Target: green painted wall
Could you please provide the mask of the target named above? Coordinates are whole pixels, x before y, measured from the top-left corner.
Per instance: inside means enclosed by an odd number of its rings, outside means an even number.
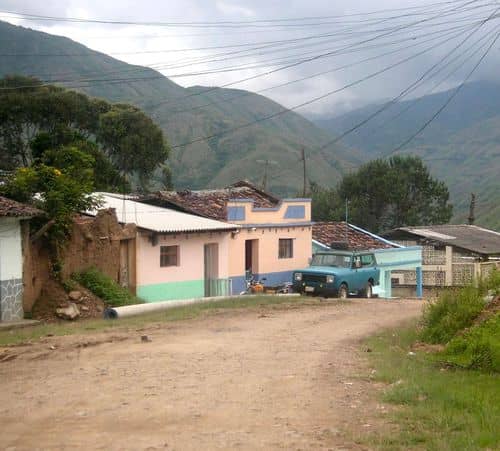
[[[169,300],[176,300],[194,298],[199,298],[204,296],[204,280],[196,280],[192,281],[188,281],[156,284],[137,286],[137,296],[148,302],[157,302]]]

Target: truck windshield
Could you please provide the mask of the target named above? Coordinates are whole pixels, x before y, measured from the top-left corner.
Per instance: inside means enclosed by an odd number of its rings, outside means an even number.
[[[311,266],[328,266],[344,268],[351,268],[351,256],[347,255],[337,254],[315,254],[312,259]]]

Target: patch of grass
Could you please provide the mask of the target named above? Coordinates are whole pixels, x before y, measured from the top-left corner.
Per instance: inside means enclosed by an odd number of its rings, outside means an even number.
[[[439,358],[444,360],[446,363],[456,365],[466,369],[475,369],[483,371],[500,373],[500,314],[496,314],[491,318],[484,322],[472,328],[463,334],[452,339],[445,348],[444,352],[439,354]]]
[[[482,373],[475,371],[441,369],[423,351],[410,356],[411,345],[418,339],[417,328],[413,325],[407,328],[385,332],[369,339],[367,345],[374,351],[369,355],[376,370],[375,379],[389,384],[383,395],[383,400],[396,406],[389,419],[398,426],[398,432],[378,433],[362,438],[369,446],[387,450],[415,449],[432,450],[461,450],[496,449],[500,448],[500,431],[498,427],[500,423],[500,379],[498,375]]]
[[[83,272],[73,275],[74,279],[93,293],[105,301],[109,306],[116,307],[143,303],[144,301],[130,293],[127,289],[120,286],[111,278],[107,276],[95,268],[91,268]]]
[[[422,326],[421,339],[426,342],[431,343],[446,343],[450,340],[461,330],[470,326],[484,308],[485,304],[482,291],[473,286],[468,286],[463,288],[448,290],[442,293],[436,302],[428,304],[424,312],[422,320]]]
[[[276,309],[291,309],[306,305],[311,306],[320,306],[340,301],[320,301],[314,298],[279,296],[263,296],[244,296],[236,298],[228,298],[211,302],[177,307],[163,311],[115,320],[108,320],[100,319],[71,322],[66,322],[38,325],[21,329],[9,330],[0,330],[0,346],[24,343],[36,341],[50,334],[56,336],[79,334],[88,334],[97,332],[118,331],[126,331],[167,322],[190,319],[202,316],[215,314],[228,309],[248,309],[259,310],[264,308],[269,310]]]

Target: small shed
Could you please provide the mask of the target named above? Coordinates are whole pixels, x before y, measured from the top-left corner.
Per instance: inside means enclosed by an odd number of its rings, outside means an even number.
[[[0,196],[0,321],[11,321],[23,319],[24,314],[23,305],[23,238],[29,236],[29,225],[28,220],[35,216],[39,216],[42,212],[30,206]]]

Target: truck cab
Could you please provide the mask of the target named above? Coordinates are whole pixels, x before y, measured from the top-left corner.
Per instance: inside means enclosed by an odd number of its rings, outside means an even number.
[[[347,298],[350,294],[354,294],[370,298],[373,296],[373,286],[379,285],[380,271],[377,267],[377,263],[374,253],[369,251],[358,252],[342,251],[324,251],[314,255],[308,268],[300,269],[293,272],[293,285],[294,291],[304,294],[319,295],[330,297]]]

